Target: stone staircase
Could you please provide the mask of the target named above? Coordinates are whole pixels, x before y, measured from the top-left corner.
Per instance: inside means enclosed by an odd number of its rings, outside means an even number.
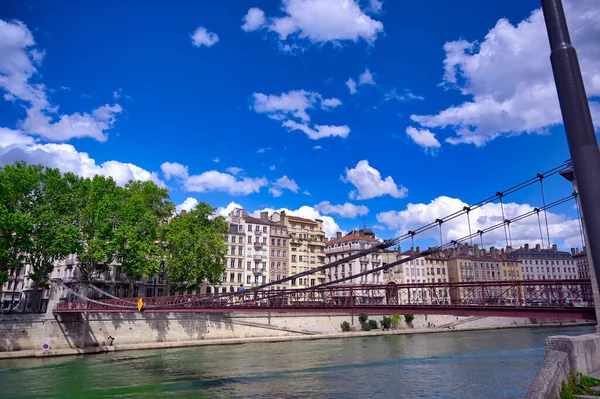
[[[478,320],[485,318],[487,316],[474,316],[465,319],[445,324],[438,326],[435,327],[438,328],[451,328],[456,326],[459,325],[472,322]]]

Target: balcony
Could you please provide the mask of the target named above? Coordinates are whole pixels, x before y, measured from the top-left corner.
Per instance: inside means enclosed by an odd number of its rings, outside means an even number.
[[[259,261],[263,259],[263,255],[255,254],[254,256],[253,254],[253,258],[255,261]]]
[[[257,236],[261,236],[262,234],[261,230],[254,230],[254,234]]]
[[[253,274],[257,275],[261,275],[265,273],[266,273],[266,269],[265,269],[261,267],[256,267],[252,269]]]
[[[262,248],[264,244],[265,245],[267,245],[259,241],[256,241],[253,243],[254,247],[258,248]]]

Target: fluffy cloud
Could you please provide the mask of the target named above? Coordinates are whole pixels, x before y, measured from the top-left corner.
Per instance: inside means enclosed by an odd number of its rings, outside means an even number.
[[[381,0],[370,0],[369,3],[368,11],[374,14],[378,14],[382,11],[383,3]]]
[[[369,70],[370,69],[366,69],[359,77],[359,85],[374,85],[375,83],[373,76]]]
[[[468,205],[459,199],[444,196],[440,196],[427,204],[408,204],[404,210],[382,212],[377,215],[377,220],[389,228],[399,230],[397,234],[405,234],[410,231],[461,210]],[[549,211],[548,220],[551,241],[561,240],[566,248],[581,246],[581,242],[578,221]],[[510,224],[510,231],[514,248],[528,243],[532,244],[540,242],[538,219],[534,216]],[[470,211],[471,233],[502,223],[502,213],[500,203],[491,203]],[[466,215],[450,220],[442,225],[444,243],[465,237],[469,235],[469,225]],[[531,211],[535,208],[528,204],[504,203],[504,212],[507,220]],[[507,245],[503,227],[483,235],[484,246],[494,245],[499,246]],[[436,238],[439,242],[439,228],[433,228],[425,232],[425,237]],[[546,235],[543,216],[541,221],[545,241]],[[480,244],[480,239],[473,239],[473,244]]]
[[[329,201],[324,201],[314,206],[314,209],[325,214],[337,214],[341,217],[348,218],[354,218],[357,216],[363,216],[367,214],[369,210],[366,206],[362,205],[358,206],[347,202],[343,204],[336,205],[332,205]]]
[[[336,137],[346,138],[350,132],[350,128],[346,125],[342,126],[316,125],[315,124],[314,129],[305,124],[298,123],[292,120],[288,120],[283,123],[283,126],[288,128],[291,130],[299,130],[305,133],[310,139],[316,140],[328,137]]]
[[[64,141],[74,138],[90,137],[102,142],[107,141],[107,135],[105,131],[111,128],[115,121],[116,114],[122,112],[122,107],[118,104],[111,106],[107,104],[94,110],[91,114],[85,113],[75,113],[71,115],[61,115],[57,122],[52,123],[52,118],[39,109],[34,107],[27,110],[27,117],[19,126],[28,133],[37,135],[52,141]]]
[[[472,42],[461,40],[445,43],[444,48],[445,52],[443,84],[457,88],[464,95],[473,98],[461,104],[445,109],[434,115],[412,115],[410,119],[428,128],[442,128],[451,127],[456,130],[456,135],[445,140],[451,144],[468,143],[481,146],[502,135],[518,135],[524,133],[545,133],[548,128],[563,123],[555,87],[549,58],[550,50],[542,11],[538,8],[529,17],[515,26],[505,19],[500,19],[482,41]],[[590,98],[600,96],[600,4],[594,0],[565,1],[565,10],[573,43],[577,49],[587,93]],[[594,100],[590,104],[596,126],[600,126],[600,103]]]
[[[27,27],[20,21],[7,22],[0,19],[0,87],[6,92],[4,96],[5,100],[12,101],[20,100],[28,103],[35,107],[43,109],[49,106],[44,85],[40,83],[31,83],[30,79],[38,72],[36,66],[42,61],[44,53],[34,48],[35,44],[33,36]]]
[[[266,22],[265,16],[264,12],[260,9],[256,8],[250,8],[244,19],[243,17],[244,23],[241,27],[246,32],[254,31],[264,26]]]
[[[274,171],[276,170],[276,166],[275,165],[271,165],[270,167],[269,165],[269,170]]]
[[[406,88],[402,94],[398,93],[394,87],[386,93],[385,92],[384,99],[385,101],[394,100],[400,101],[419,100],[423,100],[426,99],[422,96],[414,94]]]
[[[346,83],[346,87],[347,86],[350,92],[350,94],[355,94],[357,91],[356,86],[357,88],[357,85],[355,81],[351,78],[350,77]]]
[[[179,163],[166,162],[161,165],[161,169],[166,180],[170,180],[174,177],[182,178],[186,178],[188,175],[188,167]]]
[[[234,202],[230,202],[226,207],[218,207],[214,214],[217,216],[223,216],[225,217],[236,208],[244,208],[239,204]]]
[[[260,189],[268,185],[267,179],[263,178],[252,178],[246,177],[239,179],[233,175],[212,170],[198,175],[191,175],[182,181],[186,190],[190,192],[197,192],[218,191],[225,192],[231,195],[247,195],[260,192]]]
[[[178,214],[183,210],[187,211],[188,212],[194,209],[198,203],[198,200],[192,197],[188,197],[183,203],[176,206],[176,210]]]
[[[426,149],[433,149],[440,148],[441,145],[432,132],[426,129],[417,129],[413,127],[408,127],[406,130],[406,134],[418,145]]]
[[[225,170],[228,172],[234,175],[236,175],[241,172],[243,171],[243,169],[238,167],[229,167]]]
[[[269,191],[274,197],[278,197],[282,195],[284,190],[288,190],[297,193],[299,189],[299,187],[293,179],[289,179],[286,174],[284,176],[276,180],[269,189]]]
[[[195,47],[199,47],[203,46],[210,47],[217,43],[219,40],[218,34],[208,31],[205,27],[199,26],[194,32],[191,36],[192,43]]]
[[[332,217],[323,215],[313,207],[309,206],[302,206],[294,211],[286,208],[272,209],[274,208],[266,208],[253,211],[251,215],[259,217],[261,212],[269,212],[269,213],[285,211],[288,216],[295,216],[310,219],[319,219],[323,221],[323,228],[327,236],[331,237],[336,235],[335,233],[342,230]]]
[[[395,198],[405,198],[409,190],[402,186],[398,187],[391,176],[382,179],[380,172],[376,169],[370,166],[368,160],[360,160],[357,164],[355,168],[351,169],[345,168],[345,176],[341,175],[341,181],[352,184],[357,188],[349,193],[349,199],[369,199],[385,195],[389,195]]]
[[[150,172],[136,165],[112,160],[99,164],[85,152],[78,152],[74,146],[66,144],[40,144],[21,132],[8,129],[0,128],[0,165],[12,164],[17,161],[23,161],[30,164],[39,164],[53,168],[57,168],[64,172],[71,172],[84,177],[91,177],[97,175],[112,176],[119,185],[124,185],[130,180],[151,180],[164,188],[164,183],[159,179],[156,172]]]
[[[258,113],[265,113],[269,118],[283,121],[282,125],[291,130],[299,130],[305,133],[310,138],[315,140],[331,136],[346,137],[350,131],[349,126],[316,125],[312,127],[308,124],[310,117],[307,111],[314,108],[319,103],[322,110],[329,110],[341,105],[341,101],[336,98],[324,99],[319,93],[302,90],[295,90],[279,95],[266,95],[262,93],[253,93],[253,109]],[[302,123],[296,122],[293,118],[300,120]]]
[[[338,43],[345,41],[357,42],[362,39],[369,43],[373,43],[376,39],[378,34],[383,31],[383,24],[373,19],[364,13],[356,0],[283,0],[282,10],[285,15],[281,17],[275,17],[266,19],[263,11],[257,8],[251,8],[245,17],[242,27],[245,31],[254,31],[262,28],[277,34],[282,42],[289,40],[295,43],[307,42],[312,43],[325,43],[329,42]],[[289,45],[283,48],[290,49]]]

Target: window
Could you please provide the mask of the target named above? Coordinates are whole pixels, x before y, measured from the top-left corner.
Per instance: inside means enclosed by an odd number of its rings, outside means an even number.
[[[251,276],[247,276],[247,284],[250,285],[251,283]]]
[[[283,252],[283,257],[287,257],[287,252],[285,249]]]
[[[250,231],[251,233],[252,229],[252,225],[249,224],[248,227],[248,231]]]
[[[243,265],[243,261],[242,259],[238,259],[238,268],[241,269],[242,269]]]
[[[239,246],[238,249],[238,255],[241,256],[243,255],[243,246]]]
[[[251,268],[251,261],[247,261],[247,270],[250,270]]]
[[[230,238],[232,238],[231,242],[234,243],[236,242],[236,236],[235,235]]]
[[[275,240],[273,237],[271,240],[271,245],[275,245]]]
[[[234,282],[235,280],[235,273],[230,273],[230,282]]]
[[[263,226],[263,232],[265,232],[266,234],[267,230],[267,226]]]
[[[235,268],[235,259],[232,258],[230,261],[230,266],[231,268]]]
[[[222,293],[226,293],[227,292],[227,288],[226,287],[222,287]]]
[[[224,237],[224,241],[227,242],[228,242],[228,235],[225,235]],[[233,239],[236,237],[234,235],[232,238],[232,243],[233,241],[234,243]]]
[[[287,240],[285,239],[283,239],[283,246],[286,246]]]
[[[265,237],[263,237],[263,244],[266,245],[267,245],[267,238]]]
[[[252,243],[252,237],[250,236],[246,237],[248,238],[247,243],[250,244]]]

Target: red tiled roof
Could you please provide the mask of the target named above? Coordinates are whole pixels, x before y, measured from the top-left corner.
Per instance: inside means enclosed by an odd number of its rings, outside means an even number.
[[[266,220],[249,216],[244,216],[243,219],[247,222],[255,223],[260,224],[269,224],[272,223],[268,220]]]
[[[378,240],[367,237],[358,236],[354,234],[350,234],[343,237],[339,239],[333,239],[327,242],[326,245],[328,246],[349,241],[359,241],[359,240],[379,243],[379,241]]]

